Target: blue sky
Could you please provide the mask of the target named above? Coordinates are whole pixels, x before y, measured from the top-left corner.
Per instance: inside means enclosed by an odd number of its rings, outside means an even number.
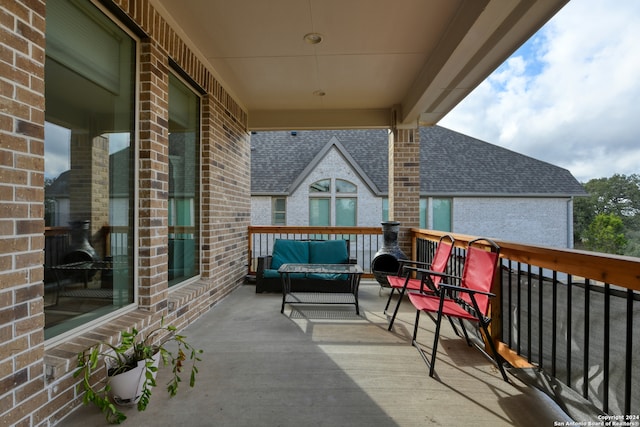
[[[640,172],[640,0],[571,0],[562,10],[441,121],[440,125],[465,134],[568,169],[582,183],[594,178],[609,177],[616,173],[628,175]]]

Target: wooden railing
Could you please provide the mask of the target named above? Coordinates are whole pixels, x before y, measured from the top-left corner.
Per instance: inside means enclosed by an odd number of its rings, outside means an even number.
[[[640,360],[634,347],[640,345],[640,258],[627,257],[575,250],[528,245],[497,239],[501,249],[501,272],[493,289],[497,296],[492,303],[492,338],[498,343],[499,351],[512,366],[530,367],[566,385],[604,413],[634,415],[640,406]],[[382,243],[382,232],[380,227],[300,227],[250,226],[249,231],[249,274],[255,273],[257,256],[270,254],[275,238],[349,238],[352,253],[371,278],[370,262]],[[429,262],[438,239],[445,233],[430,230],[412,229],[412,258]],[[461,274],[468,242],[478,236],[452,234],[456,240],[450,273]]]
[[[492,301],[492,337],[498,342],[501,353],[511,365],[534,367],[574,390],[599,410],[614,415],[635,415],[640,405],[640,359],[634,349],[640,342],[640,258],[628,257],[591,252],[535,246],[499,240],[494,240],[501,246],[502,274],[497,279],[493,291],[499,296]],[[419,258],[427,251],[419,250],[422,241],[434,245],[443,233],[434,231],[413,229],[413,256]],[[464,249],[475,236],[452,234],[456,240],[456,257],[464,260]]]
[[[373,277],[370,270],[371,259],[382,245],[382,227],[322,227],[302,226],[298,227],[292,226],[250,226],[248,230],[248,275],[255,275],[258,257],[271,254],[274,241],[279,238],[286,239],[349,239],[350,256],[357,259],[358,264],[362,266],[365,272],[363,276],[368,278]]]

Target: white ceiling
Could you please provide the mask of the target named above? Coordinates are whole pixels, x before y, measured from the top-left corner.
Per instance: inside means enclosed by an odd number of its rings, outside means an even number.
[[[227,89],[248,112],[251,130],[282,129],[314,129],[390,127],[394,119],[398,125],[435,124],[561,8],[569,0],[151,0],[154,5],[181,34]],[[320,33],[324,40],[316,46],[302,40],[306,33]],[[313,95],[322,90],[325,96]]]

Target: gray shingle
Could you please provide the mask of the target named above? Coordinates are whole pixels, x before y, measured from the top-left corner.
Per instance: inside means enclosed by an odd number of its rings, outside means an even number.
[[[583,187],[567,170],[439,126],[421,128],[421,193],[427,195],[445,195],[564,196],[585,194]],[[297,131],[295,137],[289,131],[260,132],[252,135],[252,194],[286,194],[290,187],[316,155],[335,136],[376,186],[381,193],[388,194],[388,138],[386,129],[374,130],[343,130]]]

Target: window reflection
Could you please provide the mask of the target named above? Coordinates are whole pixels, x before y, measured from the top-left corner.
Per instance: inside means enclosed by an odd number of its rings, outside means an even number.
[[[310,185],[310,192],[330,192],[331,188],[331,181],[330,179],[326,179],[324,180],[320,180]]]
[[[132,303],[134,299],[133,276],[133,166],[135,41],[90,3],[73,3],[67,0],[55,0],[47,3],[47,53],[45,65],[45,276],[45,338],[50,338]]]
[[[180,80],[171,74],[169,78],[169,211],[169,259],[168,264],[169,286],[174,285],[199,274],[199,175],[199,127],[200,105],[199,97]]]
[[[341,193],[357,193],[357,186],[347,181],[339,179],[336,179],[336,192]]]

